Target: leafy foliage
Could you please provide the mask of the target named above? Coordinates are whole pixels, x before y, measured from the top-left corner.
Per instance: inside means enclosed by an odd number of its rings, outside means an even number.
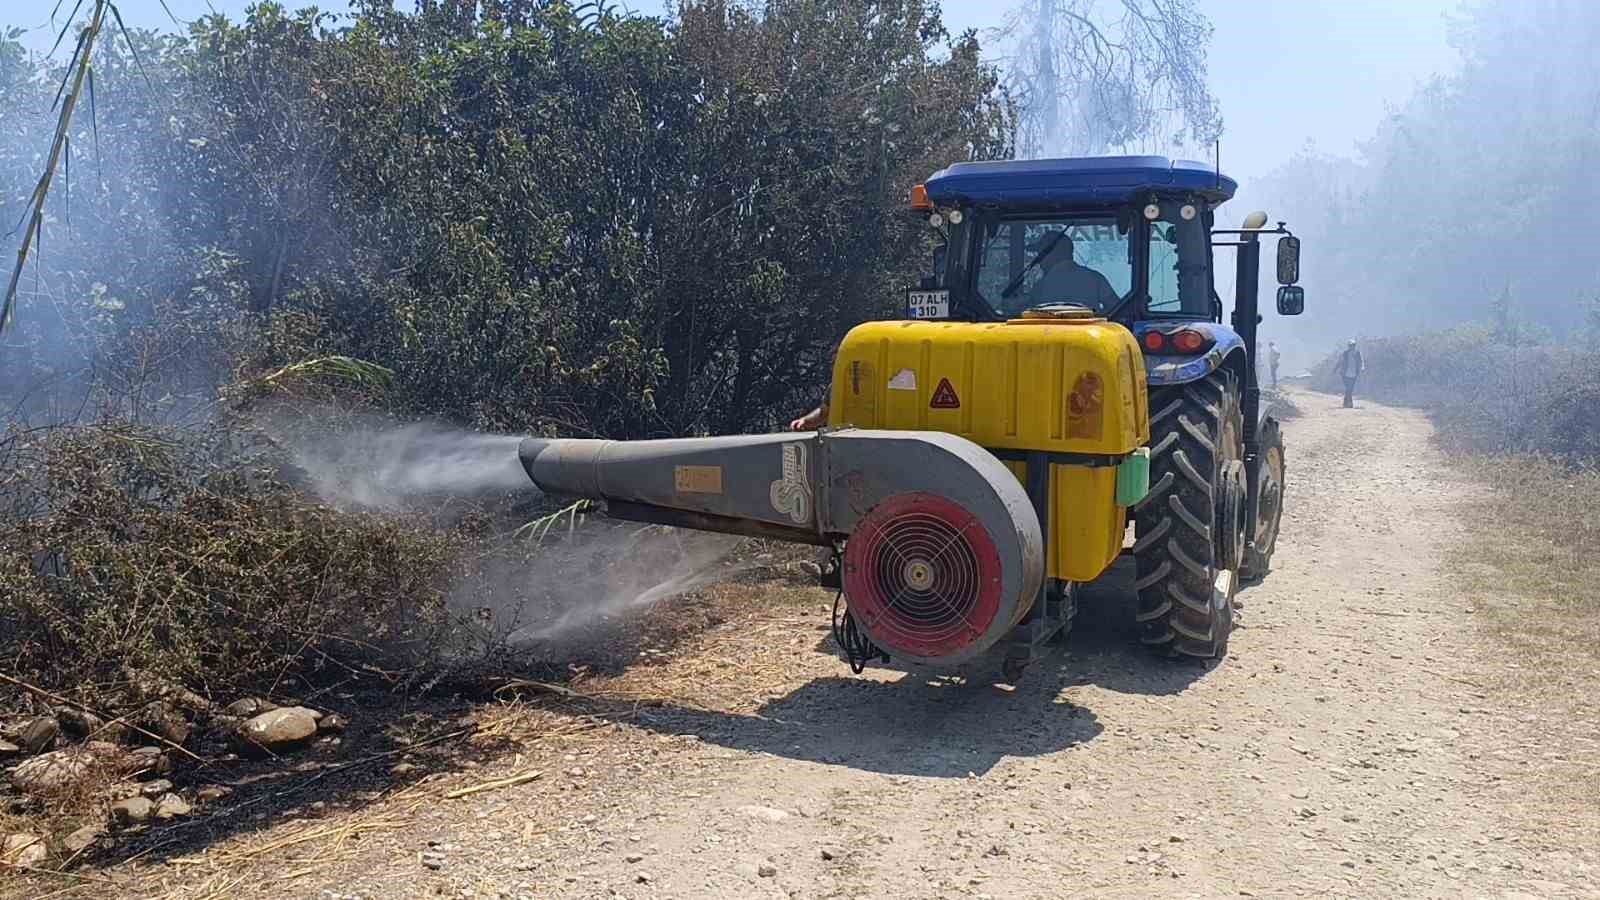
[[[373,2],[346,28],[319,14],[260,4],[238,25],[216,16],[199,21],[185,40],[135,35],[148,82],[124,47],[104,46],[96,63],[100,167],[89,179],[79,158],[71,212],[48,224],[38,280],[22,292],[18,335],[0,353],[0,384],[82,379],[77,396],[53,390],[22,411],[57,421],[85,400],[118,414],[202,403],[222,382],[319,356],[373,360],[395,372],[390,398],[402,411],[488,428],[634,437],[768,427],[816,399],[834,343],[852,323],[883,314],[926,257],[926,232],[899,214],[911,184],[949,160],[1008,155],[1012,114],[972,38],[949,43],[935,11],[916,1],[847,4],[778,0],[762,6],[687,2],[672,20],[620,16],[606,4],[522,3],[426,4],[413,16]],[[85,370],[129,355],[156,328],[185,365],[147,365],[112,385]],[[34,148],[7,148],[0,216],[18,211]],[[48,81],[16,60],[5,62],[29,89],[0,99],[26,122]],[[73,146],[93,146],[90,119],[81,116]]]
[[[624,15],[612,4],[503,0],[423,2],[413,15],[374,0],[346,20],[261,2],[239,22],[208,16],[181,38],[143,32],[97,45],[91,103],[79,109],[0,363],[0,657],[39,685],[116,705],[125,665],[215,696],[431,659],[484,637],[448,615],[446,600],[462,589],[487,608],[517,610],[548,587],[504,576],[571,529],[575,508],[508,535],[536,512],[456,503],[437,521],[417,514],[349,515],[312,503],[242,426],[262,406],[356,390],[393,420],[424,418],[489,430],[636,437],[766,428],[817,400],[838,338],[853,323],[885,313],[927,258],[927,227],[900,215],[910,185],[951,160],[1009,155],[1012,111],[973,39],[949,40],[934,9],[920,2],[686,2],[670,20]],[[0,41],[0,219],[22,216],[39,175],[53,92],[63,73],[29,60],[11,36]]]

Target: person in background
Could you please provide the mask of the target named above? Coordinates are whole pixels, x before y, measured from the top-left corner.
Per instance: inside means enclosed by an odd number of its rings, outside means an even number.
[[[1268,350],[1268,359],[1270,367],[1271,383],[1274,390],[1278,389],[1278,376],[1279,364],[1281,355],[1275,341],[1269,341]]]
[[[1340,370],[1345,385],[1344,408],[1353,408],[1353,396],[1357,380],[1364,370],[1364,360],[1359,350],[1355,339],[1350,339],[1340,361]]]

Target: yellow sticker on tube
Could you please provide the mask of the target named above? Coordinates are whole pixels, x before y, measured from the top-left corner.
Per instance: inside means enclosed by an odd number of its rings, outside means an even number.
[[[692,465],[680,465],[675,467],[675,492],[683,493],[722,494],[722,466]]]

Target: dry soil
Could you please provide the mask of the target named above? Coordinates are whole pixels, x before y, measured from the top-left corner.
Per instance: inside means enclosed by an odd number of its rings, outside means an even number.
[[[882,668],[856,678],[826,649],[827,594],[777,585],[737,599],[727,622],[607,683],[606,701],[554,701],[560,720],[595,726],[577,738],[529,735],[527,746],[468,772],[439,776],[436,792],[537,770],[538,780],[461,799],[369,807],[350,821],[386,823],[311,866],[310,842],[219,869],[198,865],[143,872],[147,889],[232,896],[643,898],[1003,898],[1200,896],[1596,897],[1595,810],[1563,803],[1549,785],[1600,776],[1593,721],[1573,723],[1571,698],[1524,697],[1499,690],[1511,660],[1474,622],[1476,598],[1462,595],[1445,561],[1467,534],[1457,507],[1481,488],[1451,475],[1421,414],[1371,405],[1343,411],[1334,397],[1300,394],[1302,415],[1287,424],[1290,497],[1271,576],[1241,594],[1243,624],[1225,661],[1209,665],[1149,659],[1133,645],[1126,570],[1091,591],[1073,638],[1008,692],[977,672],[963,680]],[[649,685],[689,686],[653,699]],[[301,820],[278,826],[283,836],[306,832]]]

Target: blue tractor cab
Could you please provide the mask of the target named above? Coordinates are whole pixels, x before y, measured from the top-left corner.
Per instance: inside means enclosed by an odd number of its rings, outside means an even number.
[[[936,173],[912,191],[912,211],[925,218],[938,237],[932,273],[908,293],[907,318],[1002,322],[1045,307],[1081,306],[1132,331],[1141,348],[1149,384],[1151,493],[1134,509],[1142,639],[1165,653],[1211,657],[1224,653],[1232,622],[1232,580],[1264,577],[1277,538],[1283,488],[1283,448],[1279,426],[1263,409],[1255,364],[1261,239],[1277,235],[1278,314],[1298,315],[1305,297],[1298,284],[1299,240],[1280,222],[1269,229],[1265,213],[1252,213],[1237,230],[1216,228],[1216,209],[1234,196],[1238,184],[1209,165],[1157,156],[1112,157],[956,163]],[[1235,250],[1237,266],[1231,314],[1215,291],[1214,256],[1219,247]]]

